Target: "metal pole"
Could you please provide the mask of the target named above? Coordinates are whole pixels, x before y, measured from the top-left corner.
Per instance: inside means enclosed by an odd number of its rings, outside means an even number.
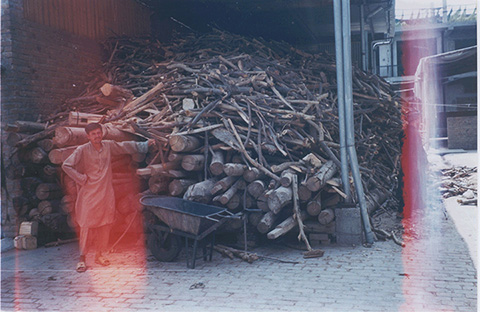
[[[346,143],[345,111],[344,91],[343,61],[343,48],[342,35],[341,12],[341,5],[340,1],[334,1],[334,17],[335,41],[337,77],[337,98],[338,104],[339,126],[340,146],[341,168],[341,175],[344,192],[347,196],[346,201],[351,203],[351,196],[349,178],[348,163]]]
[[[365,1],[363,1],[363,2],[360,6],[360,30],[361,44],[362,64],[362,68],[365,72],[367,69],[367,60],[366,51],[367,47],[365,35],[365,13],[364,15],[365,7]]]
[[[343,63],[344,77],[345,109],[345,116],[347,149],[350,161],[350,166],[351,168],[360,208],[365,234],[367,244],[374,244],[374,237],[371,228],[368,214],[363,186],[358,165],[358,160],[355,148],[354,135],[353,103],[352,78],[351,45],[350,9],[350,0],[342,0],[342,23],[343,55],[344,59]]]

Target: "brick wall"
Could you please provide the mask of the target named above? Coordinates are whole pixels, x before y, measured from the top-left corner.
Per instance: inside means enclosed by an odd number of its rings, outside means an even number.
[[[103,57],[101,45],[93,40],[78,37],[38,24],[23,19],[23,0],[2,0],[1,75],[1,112],[2,134],[2,166],[7,166],[16,159],[10,157],[12,151],[4,142],[6,136],[3,132],[3,125],[18,120],[36,121],[39,116],[46,116],[55,111],[65,100],[79,95],[82,91],[86,81],[90,80],[92,71],[100,68]],[[14,237],[16,229],[16,218],[11,203],[11,198],[18,196],[19,188],[19,181],[5,181],[2,177],[2,237]]]

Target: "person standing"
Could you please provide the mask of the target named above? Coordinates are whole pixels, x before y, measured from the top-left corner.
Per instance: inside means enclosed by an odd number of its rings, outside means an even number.
[[[115,220],[115,196],[112,181],[111,155],[142,153],[146,153],[149,147],[155,143],[153,139],[143,142],[128,141],[124,142],[117,142],[109,140],[103,140],[102,126],[98,123],[90,123],[85,128],[89,142],[79,146],[62,164],[63,171],[76,182],[78,192],[75,207],[75,216],[79,229],[79,237],[80,259],[76,267],[77,272],[85,272],[87,268],[86,263],[86,255],[94,246],[96,253],[94,262],[107,267],[111,263],[104,255],[107,249],[111,227]]]

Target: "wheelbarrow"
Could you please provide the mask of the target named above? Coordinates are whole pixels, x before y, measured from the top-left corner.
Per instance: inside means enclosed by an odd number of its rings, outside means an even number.
[[[145,195],[140,199],[140,203],[157,217],[161,223],[149,224],[148,227],[150,231],[147,240],[147,245],[154,257],[158,260],[164,262],[170,262],[176,259],[182,248],[181,237],[185,238],[185,242],[187,265],[188,268],[195,268],[196,255],[199,242],[203,243],[203,259],[207,261],[207,254],[206,241],[210,242],[210,249],[208,253],[208,260],[211,261],[213,252],[213,248],[215,241],[215,232],[228,218],[236,216],[226,210],[227,209],[186,200],[180,198],[155,195]],[[189,250],[189,240],[193,240],[193,251],[191,256]]]

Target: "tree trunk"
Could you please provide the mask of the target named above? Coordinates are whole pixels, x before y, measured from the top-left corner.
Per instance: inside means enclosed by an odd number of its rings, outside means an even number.
[[[293,193],[292,192],[291,188],[281,186],[275,190],[269,195],[267,200],[268,206],[269,209],[276,214],[278,214],[283,207],[287,205],[291,202]]]
[[[304,202],[309,201],[312,197],[312,193],[305,184],[300,184],[298,188],[298,193],[300,201]]]
[[[185,155],[182,160],[181,165],[184,170],[189,171],[199,171],[203,169],[204,167],[205,158],[204,155]]]
[[[331,179],[335,174],[337,171],[337,167],[333,161],[329,160],[322,166],[317,174],[309,178],[306,183],[307,186],[310,191],[315,192],[319,190],[323,187],[325,186],[327,180]]]
[[[267,234],[267,238],[270,239],[275,239],[287,233],[298,226],[298,222],[294,216],[293,215],[288,218],[279,224],[271,231]],[[302,221],[306,219],[307,218],[307,214],[303,211],[300,213]]]
[[[151,176],[148,182],[149,186],[149,190],[154,194],[158,194],[162,193],[167,192],[169,185],[169,179],[163,176],[159,175],[153,175],[155,176]]]
[[[285,170],[281,173],[280,181],[280,184],[285,187],[289,187],[291,184],[293,180],[293,175],[295,175],[295,173],[293,170],[289,169]]]
[[[200,142],[197,138],[193,136],[179,135],[172,135],[169,139],[169,143],[172,150],[176,152],[189,152],[194,150],[201,146]]]
[[[62,209],[60,209],[61,203],[61,199],[57,199],[53,200],[44,200],[39,203],[37,208],[40,214],[40,215],[44,215],[49,214],[54,212],[58,212]]]
[[[313,200],[307,203],[307,211],[310,216],[318,216],[320,213],[322,208],[321,201],[317,200]]]
[[[177,196],[181,195],[185,193],[189,186],[195,184],[196,182],[195,180],[185,179],[175,179],[170,182],[169,187],[169,194],[172,196]]]
[[[261,180],[256,180],[247,185],[247,191],[252,197],[256,199],[260,197],[265,191],[265,185],[263,181]]]
[[[50,160],[53,164],[61,164],[74,152],[77,147],[78,146],[69,146],[71,147],[60,148],[51,150],[48,155],[48,156]]]
[[[35,193],[38,199],[42,200],[53,199],[57,199],[62,197],[63,196],[63,192],[61,188],[58,184],[54,183],[40,183],[36,189],[36,193]]]
[[[203,203],[208,203],[210,202],[212,197],[211,193],[211,189],[212,189],[216,181],[215,179],[208,179],[210,180],[203,181],[189,186],[183,197],[184,199],[198,202]]]
[[[324,210],[320,212],[320,213],[318,216],[318,220],[320,224],[325,225],[333,221],[334,217],[335,217],[334,212],[332,209],[328,208]]]
[[[224,153],[221,151],[214,151],[213,153],[211,162],[209,167],[212,174],[212,175],[216,176],[221,175],[224,171],[223,172],[224,160]]]
[[[245,164],[239,163],[226,163],[228,164],[224,164],[223,169],[226,175],[231,176],[242,176],[247,167]]]
[[[257,168],[253,167],[249,169],[244,170],[243,177],[245,181],[249,183],[254,181],[255,180],[261,179],[264,175],[264,173]]]
[[[270,211],[265,214],[264,215],[261,220],[257,226],[257,230],[261,233],[264,234],[271,230],[273,227],[275,222],[278,217],[278,215],[274,214],[274,213]]]
[[[215,184],[211,190],[211,194],[214,195],[220,192],[224,192],[230,188],[238,179],[238,177],[231,176],[227,176],[215,183]]]

